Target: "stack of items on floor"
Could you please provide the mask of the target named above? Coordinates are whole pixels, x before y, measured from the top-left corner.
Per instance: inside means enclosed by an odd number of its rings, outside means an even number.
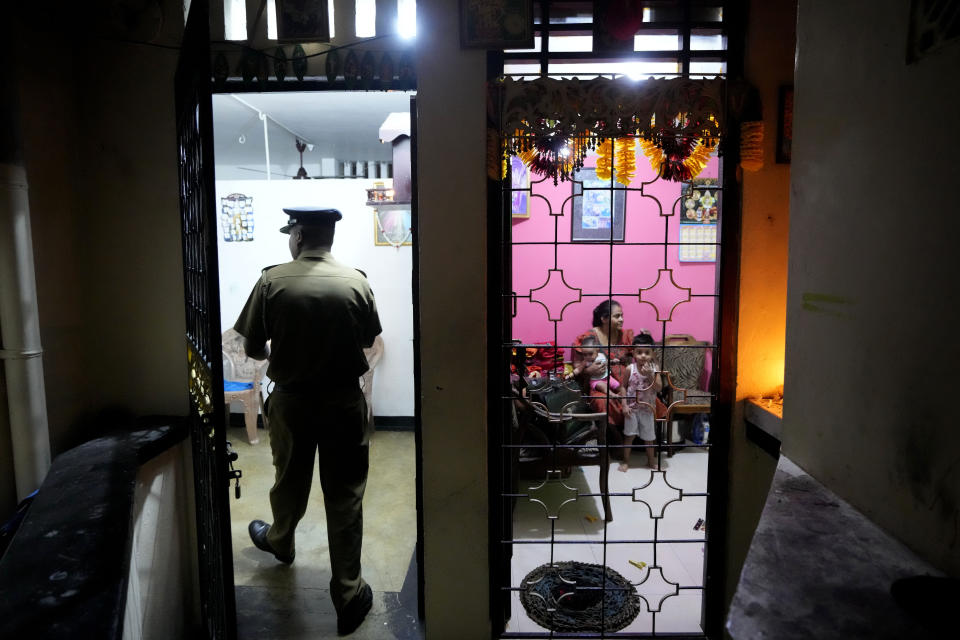
[[[526,346],[525,360],[526,376],[531,377],[550,377],[563,378],[568,369],[572,369],[571,365],[564,363],[564,350],[555,346],[554,341],[533,344],[537,346]]]

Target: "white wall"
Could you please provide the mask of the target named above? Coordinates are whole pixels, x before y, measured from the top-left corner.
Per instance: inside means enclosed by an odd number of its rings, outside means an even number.
[[[957,190],[956,134],[949,125],[956,120],[960,91],[955,80],[960,57],[958,42],[912,65],[905,64],[909,3],[892,0],[874,2],[801,0],[798,11],[795,108],[790,220],[783,451],[799,465],[944,571],[960,575],[960,539],[957,532],[960,507],[960,449],[951,398],[956,398],[960,349],[957,337],[957,252],[950,195]]]
[[[193,601],[196,590],[193,539],[193,511],[187,496],[192,490],[190,440],[188,439],[142,465],[137,474],[132,519],[132,540],[129,575],[123,630],[123,640],[143,640],[186,637],[195,624]]]
[[[288,218],[282,211],[283,207],[306,206],[330,206],[340,210],[345,218],[338,223],[333,248],[333,256],[341,262],[366,272],[376,299],[383,329],[384,355],[374,373],[374,414],[381,416],[414,416],[413,360],[412,255],[411,247],[374,246],[374,211],[366,205],[366,191],[376,181],[359,179],[284,180],[217,180],[216,185],[217,206],[223,197],[235,192],[253,197],[255,224],[253,242],[224,242],[221,232],[219,240],[220,281],[222,326],[224,330],[233,326],[263,268],[290,260],[287,235],[278,232]]]

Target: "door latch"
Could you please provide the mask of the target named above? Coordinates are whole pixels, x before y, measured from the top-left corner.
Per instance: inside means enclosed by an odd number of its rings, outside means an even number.
[[[242,476],[242,469],[234,469],[234,463],[239,457],[238,453],[232,449],[231,442],[227,441],[226,444],[226,453],[229,466],[228,479],[228,485],[231,480],[235,481],[234,491],[235,499],[240,499],[241,493],[240,479]]]

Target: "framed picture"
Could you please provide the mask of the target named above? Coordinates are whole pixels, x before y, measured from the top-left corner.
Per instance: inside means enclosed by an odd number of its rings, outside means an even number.
[[[276,6],[278,42],[330,42],[328,0],[275,0]]]
[[[512,215],[513,218],[529,218],[529,214],[530,198],[531,194],[530,189],[530,178],[529,169],[519,157],[511,155],[510,160]]]
[[[597,178],[595,168],[584,168],[579,171],[580,181],[573,181],[573,207],[571,241],[579,242],[624,242],[626,190],[615,183],[611,194],[611,181]]]
[[[791,163],[792,132],[793,104],[794,90],[792,85],[780,86],[779,95],[776,158],[776,163]]]
[[[396,247],[412,245],[411,209],[408,206],[404,207],[374,208],[375,246],[392,246]]]
[[[703,225],[716,224],[720,216],[721,198],[722,193],[718,178],[696,178],[691,181],[682,183],[679,218],[679,222],[683,225],[691,225],[698,224]]]
[[[500,49],[518,49],[533,48],[534,42],[532,0],[460,0],[460,18],[461,48]]]

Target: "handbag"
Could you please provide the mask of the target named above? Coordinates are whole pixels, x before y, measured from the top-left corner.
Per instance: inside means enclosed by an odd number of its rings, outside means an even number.
[[[530,401],[543,405],[551,414],[574,413],[586,413],[590,411],[589,406],[583,400],[579,386],[574,380],[560,380],[545,378],[536,378],[529,381],[527,388]],[[550,434],[553,441],[560,444],[574,444],[594,429],[591,422],[573,418],[569,418],[560,422],[552,422],[548,425],[540,425]]]

